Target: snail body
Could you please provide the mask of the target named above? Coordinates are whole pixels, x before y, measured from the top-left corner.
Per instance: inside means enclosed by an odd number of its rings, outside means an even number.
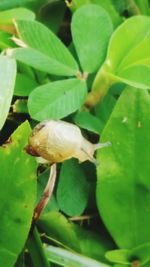
[[[80,128],[73,124],[64,121],[58,120],[57,121],[53,120],[48,120],[38,124],[34,129],[29,139],[29,144],[27,148],[27,152],[35,156],[41,157],[48,161],[53,163],[62,162],[73,157],[78,159],[81,163],[82,162],[89,160],[95,163],[94,152],[98,147],[98,145],[93,144],[84,138],[82,135]]]

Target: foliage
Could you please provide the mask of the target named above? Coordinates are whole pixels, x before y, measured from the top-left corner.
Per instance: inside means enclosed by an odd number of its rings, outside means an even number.
[[[70,1],[58,0],[0,0],[0,76],[1,80],[0,89],[0,103],[1,107],[0,124],[0,140],[1,144],[0,151],[1,172],[0,179],[0,212],[1,216],[0,259],[0,267],[34,267],[63,266],[68,267],[85,266],[100,267],[143,266],[148,267],[150,263],[150,236],[149,231],[150,217],[149,213],[150,199],[150,184],[149,180],[150,164],[149,148],[150,144],[149,130],[150,118],[149,108],[150,104],[150,4],[148,0],[131,0],[125,1],[103,0],[74,0]],[[37,222],[33,221],[34,208],[39,201],[46,185],[49,175],[49,166],[39,164],[32,156],[27,153],[26,148],[31,130],[38,122],[50,119],[57,120],[61,119],[78,125],[82,130],[83,135],[93,143],[111,141],[111,146],[98,150],[96,157],[96,163],[87,162],[80,164],[76,159],[71,159],[57,165],[57,182],[51,199]]]

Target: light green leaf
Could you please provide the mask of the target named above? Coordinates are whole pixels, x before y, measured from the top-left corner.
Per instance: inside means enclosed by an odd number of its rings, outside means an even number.
[[[16,82],[15,86],[14,95],[21,96],[28,96],[35,87],[37,87],[38,83],[37,85],[36,81],[30,78],[26,75],[24,74],[18,73],[16,77]]]
[[[12,98],[13,94],[14,87],[15,83],[16,73],[16,64],[14,59],[9,58],[5,56],[0,55],[0,82],[1,80],[0,89],[0,108],[1,112],[0,117],[0,129],[2,128],[4,124],[8,114]]]
[[[119,73],[119,77],[121,81],[121,78],[123,82],[132,86],[138,87],[142,89],[145,89],[150,88],[150,64],[149,66],[145,65],[137,65],[130,67],[126,69]]]
[[[149,64],[150,66],[150,38],[147,38],[138,44],[140,45],[135,46],[135,48],[131,50],[123,60],[120,66],[119,71],[120,72],[127,68],[131,67],[135,65]]]
[[[57,190],[57,200],[60,210],[61,210],[68,215],[71,216],[81,215],[86,207],[87,203],[88,203],[89,191],[89,184],[85,177],[84,173],[77,160],[73,159],[72,159],[63,163],[60,174]]]
[[[150,31],[150,18],[145,16],[133,16],[125,21],[125,22],[118,27],[111,37],[108,49],[107,60],[108,65],[113,72],[117,71],[125,57],[141,42],[149,35]],[[140,58],[140,54],[136,55]],[[141,50],[140,53],[143,53]]]
[[[36,164],[34,158],[28,155],[27,154],[24,149],[27,143],[28,137],[30,133],[30,129],[29,124],[25,121],[15,132],[11,138],[9,143],[4,146],[0,148],[0,161],[1,165],[0,186],[0,214],[1,219],[0,228],[1,235],[0,236],[0,266],[13,267],[18,256],[23,248],[29,232],[31,224],[34,206],[36,190]]]
[[[49,83],[45,85],[38,87],[34,90],[32,92],[29,97],[28,108],[29,108],[29,112],[32,118],[33,118],[40,121],[46,119],[59,119],[65,117],[70,114],[77,110],[83,103],[86,97],[87,91],[85,81],[83,81],[76,79],[69,79],[67,80],[63,80]]]
[[[112,22],[109,16],[105,10],[99,6],[90,4],[92,5],[85,5],[80,8],[74,13],[71,26],[73,40],[79,59],[82,69],[86,72],[94,72],[100,66],[104,59],[106,55],[107,45],[111,34],[113,30]]]
[[[0,24],[8,24],[12,23],[14,19],[22,19],[33,20],[35,19],[35,15],[32,11],[25,8],[15,8],[13,9],[8,10],[4,11],[1,11],[0,14]]]
[[[15,24],[18,34],[20,38],[28,47],[33,48],[56,62],[58,62],[58,70],[61,63],[61,65],[63,65],[71,71],[65,74],[68,75],[76,75],[76,74],[78,70],[78,66],[75,60],[67,48],[58,38],[53,32],[42,24],[38,22],[34,21],[20,20],[18,20]]]
[[[129,258],[130,254],[130,250],[121,249],[118,249],[114,250],[106,252],[105,256],[107,260],[108,259],[111,262],[115,263],[119,263],[124,265],[131,266],[131,264]]]
[[[101,131],[103,126],[102,125],[101,121],[96,117],[90,113],[88,112],[82,111],[84,112],[80,112],[75,115],[74,120],[76,124],[80,127],[84,129],[86,129],[97,134],[100,134]]]
[[[109,120],[101,136],[101,142],[110,141],[112,146],[99,151],[97,157],[101,164],[97,170],[98,174],[97,191],[97,204],[101,215],[105,224],[113,238],[119,247],[128,249],[150,241],[150,231],[149,233],[150,217],[149,209],[150,203],[150,182],[149,178],[150,168],[150,156],[149,152],[150,148],[150,135],[148,134],[150,122],[150,96],[147,91],[129,87],[125,89],[121,95]]]
[[[101,263],[97,261],[81,255],[76,253],[73,253],[63,249],[51,246],[48,246],[46,249],[49,260],[60,265],[60,266],[69,267],[92,267],[110,267],[110,265],[108,265]]]
[[[32,67],[38,70],[52,74],[66,76],[72,76],[75,74],[74,70],[70,69],[69,67],[62,63],[57,61],[57,60],[52,58],[47,55],[42,53],[35,49],[31,48],[16,48],[9,51],[10,55],[15,58],[15,59]]]

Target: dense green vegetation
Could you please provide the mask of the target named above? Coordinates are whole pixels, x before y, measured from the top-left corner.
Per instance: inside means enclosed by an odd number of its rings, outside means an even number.
[[[57,266],[74,267],[119,267],[128,266],[135,267],[150,267],[150,181],[149,177],[150,169],[150,93],[150,2],[146,0],[74,0],[70,1],[56,0],[0,0],[0,105],[1,109],[0,120],[0,169],[0,267],[53,267]],[[94,144],[100,142],[104,143],[109,141],[112,145],[99,150],[95,153],[96,163],[87,161],[80,164],[78,160],[73,158],[57,164],[57,178],[52,196],[46,207],[42,212],[38,220],[33,220],[34,210],[41,197],[49,177],[50,164],[40,164],[35,157],[27,153],[28,140],[33,128],[40,122],[50,119],[67,121],[81,128],[84,137]]]

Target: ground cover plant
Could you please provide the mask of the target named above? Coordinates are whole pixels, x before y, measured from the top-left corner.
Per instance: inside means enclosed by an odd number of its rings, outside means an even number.
[[[129,266],[134,267],[150,267],[150,180],[149,176],[150,170],[150,93],[150,2],[146,0],[74,0],[70,1],[56,0],[0,0],[0,97],[0,168],[0,267],[53,267],[57,266],[74,267],[118,267]],[[47,163],[41,163],[35,152],[29,149],[29,139],[35,126],[46,120],[61,120],[77,126],[81,130],[83,138],[93,144],[110,144],[102,148],[97,147],[94,157],[86,149],[80,152],[87,160],[81,160],[81,155],[65,158],[54,166]],[[50,171],[55,172],[57,179],[51,188],[52,194],[45,208],[37,215],[41,206],[40,200],[48,180]],[[69,143],[65,143],[63,150],[69,149]],[[60,137],[63,146],[65,141]],[[66,131],[66,138],[70,135]]]

